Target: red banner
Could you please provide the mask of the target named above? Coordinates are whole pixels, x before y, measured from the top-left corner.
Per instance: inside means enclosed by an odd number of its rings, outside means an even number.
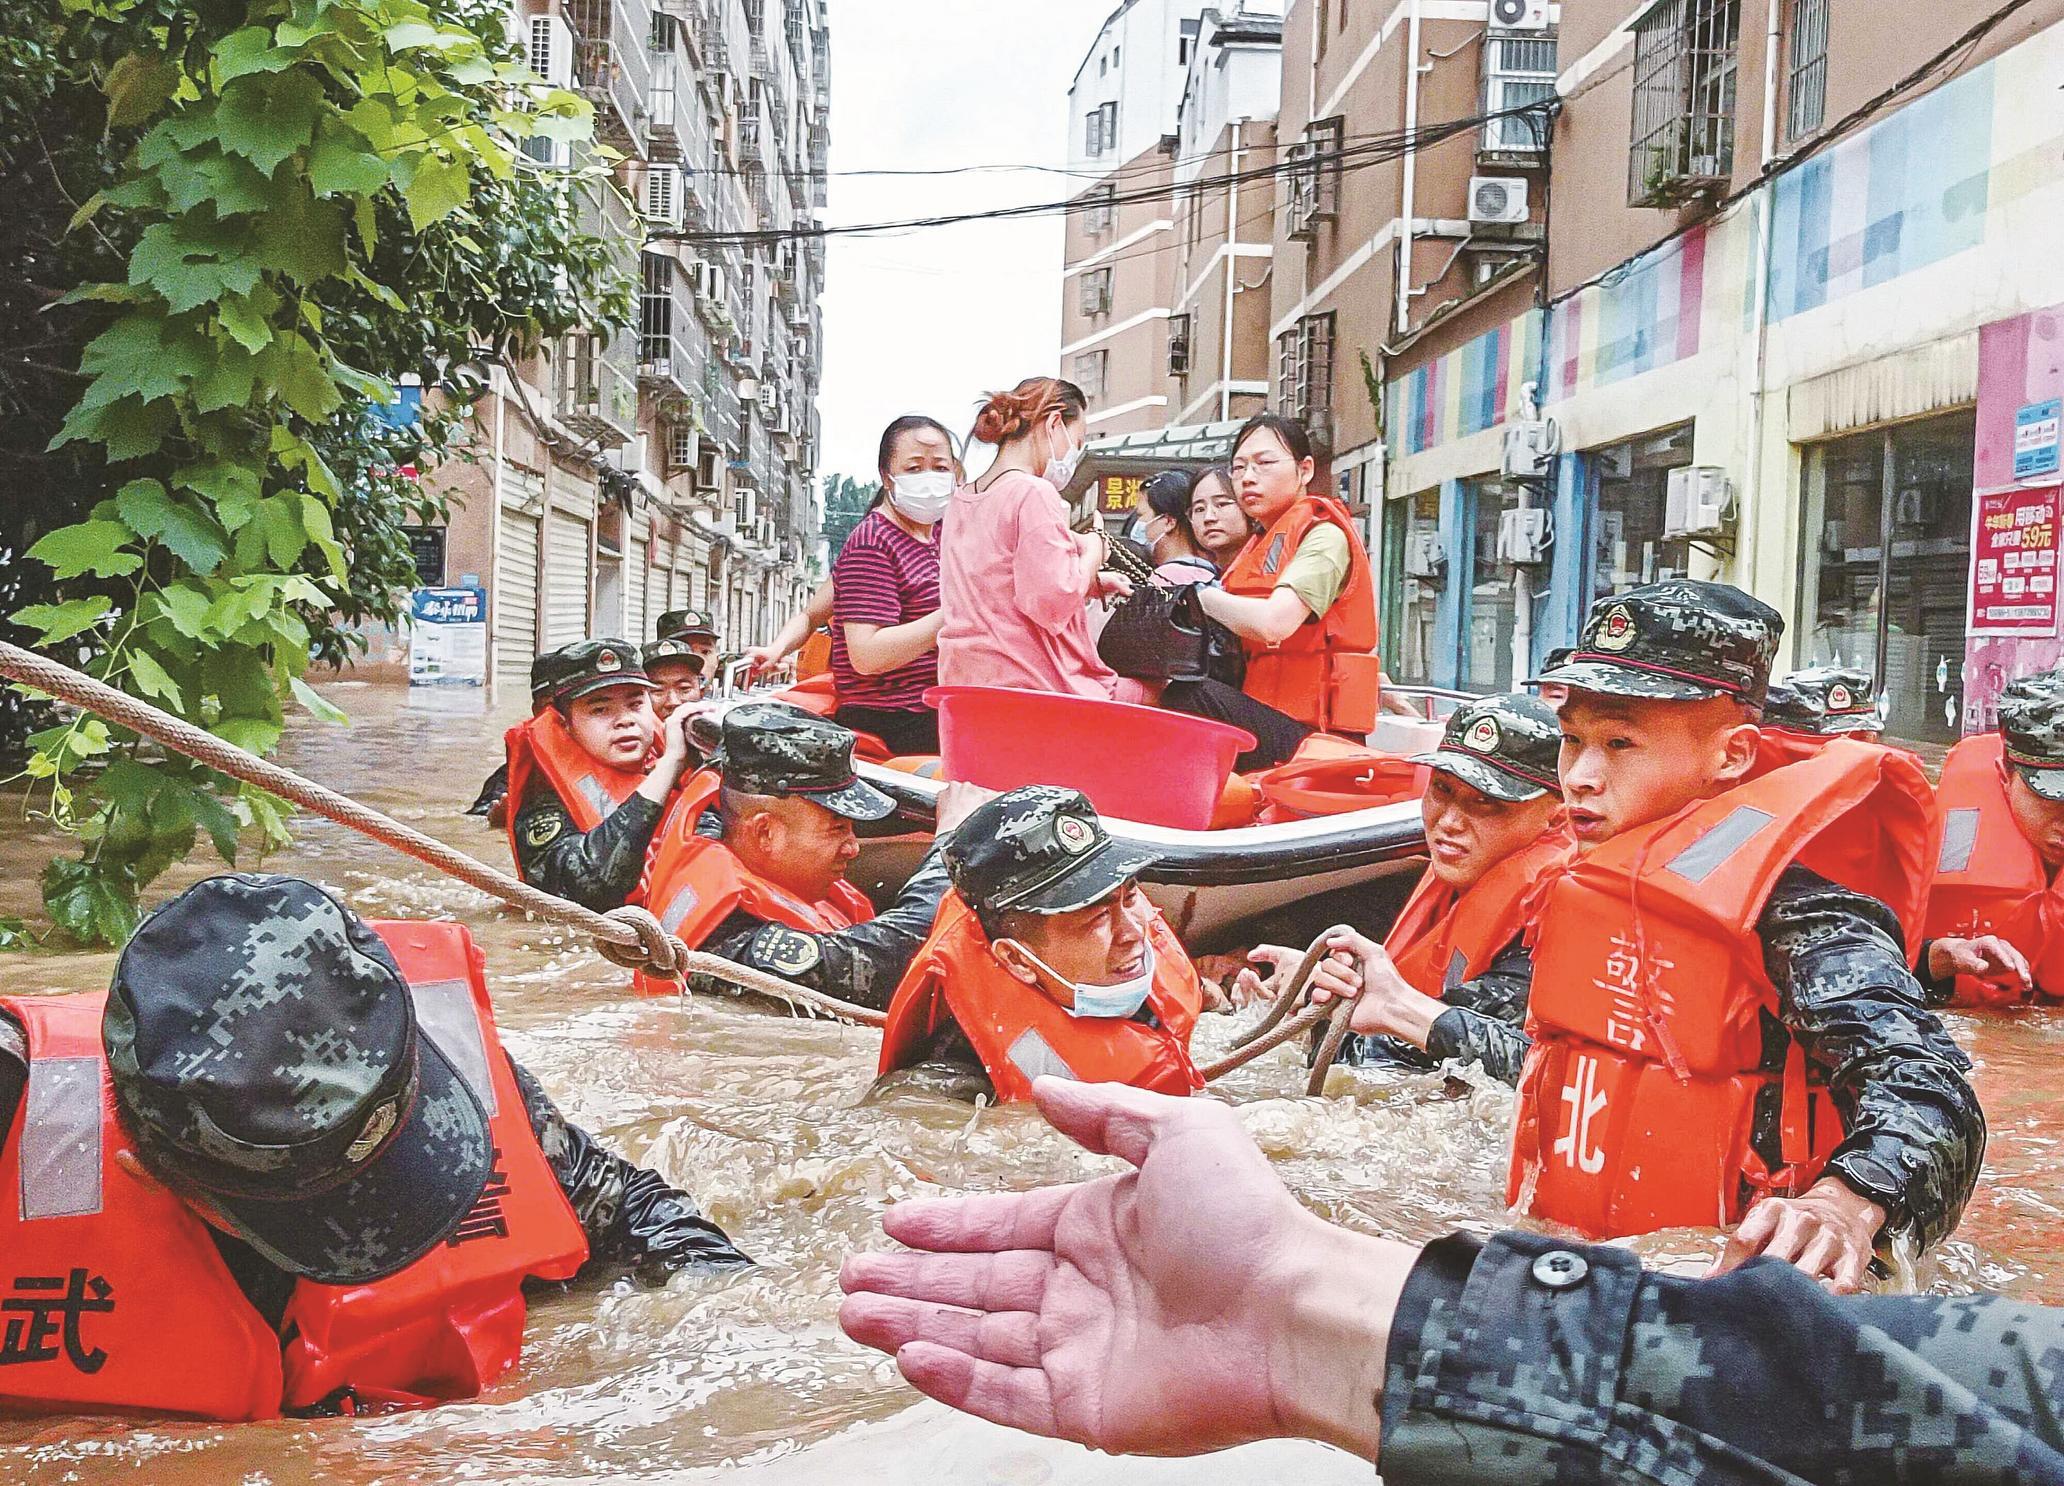
[[[1975,502],[1969,632],[1973,635],[2048,637],[2058,632],[2059,614],[2057,590],[2060,486],[2052,485],[2038,488],[2004,490],[1978,496]]]

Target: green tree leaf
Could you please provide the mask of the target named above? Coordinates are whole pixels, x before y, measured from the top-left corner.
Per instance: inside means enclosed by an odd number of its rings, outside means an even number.
[[[135,904],[135,885],[126,868],[107,866],[92,862],[57,859],[47,865],[42,880],[44,907],[57,927],[81,944],[115,947],[126,943],[138,924],[139,914]]]
[[[329,724],[342,726],[348,723],[348,716],[299,677],[293,677],[290,684],[293,695],[310,714]]]
[[[405,190],[411,222],[417,231],[424,231],[462,207],[470,197],[470,183],[466,167],[460,161],[429,155],[419,157],[414,173]]]
[[[100,623],[113,610],[113,601],[105,595],[92,595],[56,604],[28,605],[11,616],[13,623],[36,632],[39,643],[46,646],[55,645],[74,638]]]
[[[157,697],[169,702],[174,709],[183,709],[185,705],[184,697],[176,681],[150,653],[140,648],[131,648],[126,655],[131,677],[144,695]]]
[[[122,550],[136,535],[120,521],[91,520],[55,530],[29,548],[28,557],[48,563],[57,579],[73,579],[89,573],[102,578],[126,576],[137,571],[143,561],[137,554]]]
[[[171,97],[179,82],[179,68],[167,58],[132,54],[120,57],[110,69],[105,85],[109,105],[107,122],[112,130],[133,127],[154,115]]]

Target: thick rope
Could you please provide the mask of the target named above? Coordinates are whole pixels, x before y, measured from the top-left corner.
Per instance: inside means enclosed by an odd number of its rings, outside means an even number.
[[[1326,1077],[1348,1030],[1354,1002],[1343,1000],[1330,1009],[1308,1004],[1293,1017],[1290,1013],[1307,994],[1309,984],[1327,953],[1327,941],[1342,929],[1332,928],[1315,938],[1266,1015],[1236,1040],[1229,1055],[1200,1069],[1204,1081],[1211,1082],[1318,1027],[1325,1027],[1307,1083],[1307,1096],[1321,1095]]]
[[[279,765],[274,764],[56,661],[0,641],[0,676],[80,707],[202,763],[374,839],[529,914],[581,930],[595,939],[598,950],[614,963],[673,978],[705,977],[862,1026],[883,1027],[885,1015],[719,957],[691,950],[643,908],[627,907],[603,914],[545,892]]]

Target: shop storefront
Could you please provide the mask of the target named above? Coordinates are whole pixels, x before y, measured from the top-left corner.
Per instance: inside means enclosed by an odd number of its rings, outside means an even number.
[[[1681,540],[1667,540],[1664,535],[1670,471],[1691,465],[1692,426],[1688,423],[1633,440],[1588,451],[1584,457],[1592,486],[1585,586],[1588,602],[1685,574],[1689,571],[1689,545]]]
[[[1971,531],[1975,414],[1962,411],[1843,436],[1804,448],[1798,615],[1802,618],[1791,652],[1796,665],[1845,664],[1873,673],[1888,710],[1887,732],[1906,742],[1952,742],[1960,735]]]

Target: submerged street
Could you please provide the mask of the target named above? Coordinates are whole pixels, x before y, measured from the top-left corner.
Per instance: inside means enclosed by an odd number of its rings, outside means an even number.
[[[478,894],[329,823],[298,816],[295,848],[266,865],[331,886],[362,916],[458,919],[481,942],[507,1042],[571,1118],[699,1196],[706,1209],[761,1265],[735,1279],[678,1278],[665,1290],[583,1288],[534,1302],[522,1366],[479,1401],[383,1419],[221,1426],[72,1419],[0,1422],[0,1477],[11,1480],[215,1482],[662,1482],[947,1481],[980,1483],[1366,1481],[1366,1465],[1323,1446],[1282,1442],[1188,1463],[1113,1459],[980,1424],[918,1399],[884,1360],[837,1335],[837,1267],[850,1249],[880,1246],[879,1211],[890,1200],[1077,1180],[1111,1168],[1056,1137],[1027,1106],[982,1111],[916,1092],[869,1104],[878,1034],[830,1023],[785,1020],[724,1004],[638,1001],[623,973],[573,937],[497,910]],[[1225,1092],[1293,1189],[1315,1211],[1356,1229],[1420,1240],[1460,1227],[1500,1229],[1510,1094],[1498,1088],[1454,1096],[1437,1076],[1336,1071],[1327,1101],[1293,1098],[1304,1071],[1288,1049],[1235,1074]],[[1927,1260],[1922,1286],[1946,1293],[1987,1289],[2064,1303],[2064,1153],[2041,1113],[2064,1093],[2064,1017],[2042,1010],[2015,1019],[1950,1016],[1991,1121],[1987,1171],[1958,1235]],[[325,689],[353,718],[350,728],[299,724],[283,757],[292,767],[499,866],[507,863],[502,838],[460,812],[499,755],[502,726],[471,699],[350,683]],[[14,960],[14,986],[25,993],[104,987],[114,956],[64,953]],[[33,864],[51,845],[23,823],[15,796],[0,841],[0,861]],[[1718,1241],[1703,1232],[1642,1240],[1644,1255],[1701,1265]],[[33,912],[31,872],[8,871],[0,916]],[[1199,1029],[1200,1058],[1218,1055],[1235,1031],[1232,1019],[1211,1017]],[[148,895],[161,902],[210,870],[199,855]]]

